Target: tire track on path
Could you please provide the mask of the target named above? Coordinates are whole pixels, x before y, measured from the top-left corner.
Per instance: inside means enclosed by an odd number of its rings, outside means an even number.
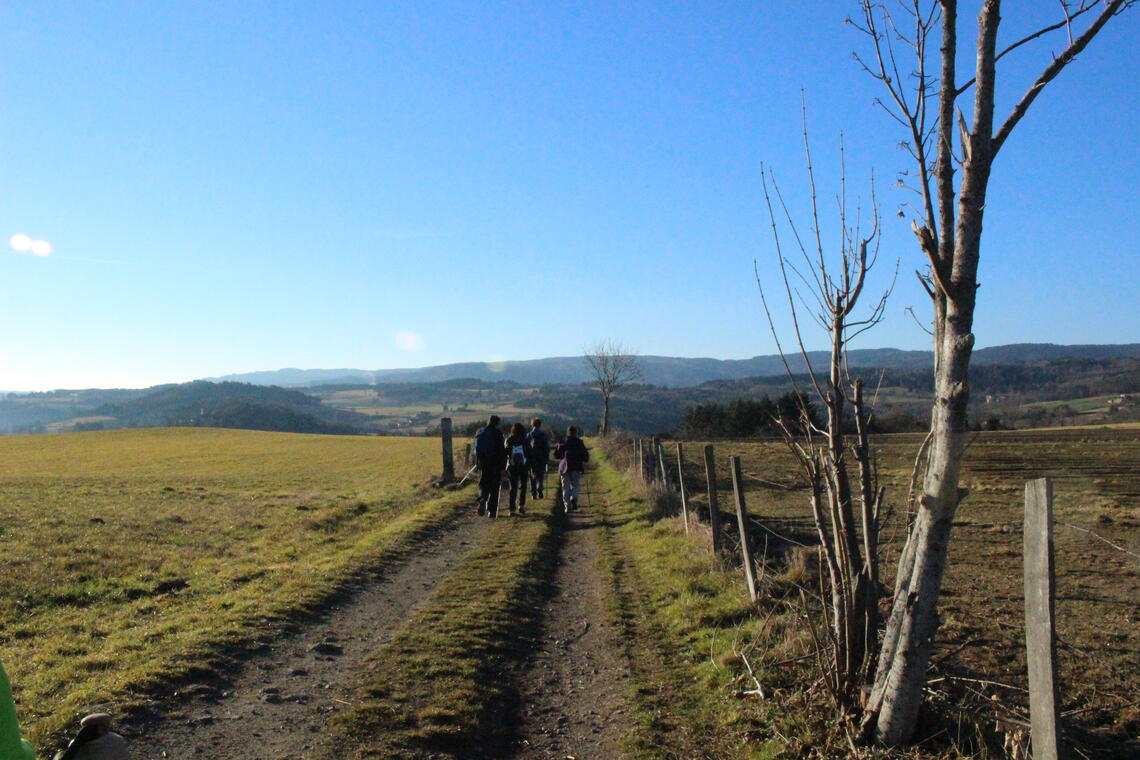
[[[563,540],[550,594],[544,606],[541,636],[534,642],[534,651],[515,676],[520,701],[517,732],[520,747],[512,757],[522,760],[622,758],[619,743],[628,730],[630,674],[628,663],[617,643],[618,633],[610,623],[604,595],[611,592],[599,566],[598,531],[605,530],[600,507],[596,508],[590,500],[583,498],[581,508],[565,516]]]
[[[427,599],[449,573],[479,542],[490,521],[466,513],[447,526],[415,544],[394,564],[377,570],[349,586],[313,616],[296,623],[295,630],[281,634],[255,652],[238,658],[232,671],[182,687],[168,697],[148,704],[150,717],[123,725],[133,758],[145,760],[200,757],[233,760],[304,760],[320,750],[329,719],[350,704],[366,658],[389,639],[420,603]]]

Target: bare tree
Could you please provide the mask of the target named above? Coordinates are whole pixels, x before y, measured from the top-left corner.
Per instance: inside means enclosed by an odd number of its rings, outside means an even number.
[[[585,359],[590,368],[602,397],[603,414],[599,433],[604,436],[609,430],[610,400],[614,393],[623,386],[642,378],[642,368],[635,353],[610,339],[598,342],[585,350]]]
[[[968,370],[974,339],[972,334],[983,217],[992,165],[1001,148],[1041,91],[1078,55],[1110,20],[1133,4],[1134,0],[1058,0],[1058,19],[999,49],[1000,0],[983,0],[979,14],[974,77],[962,82],[955,67],[958,48],[958,3],[954,0],[901,0],[890,8],[871,0],[861,0],[861,21],[853,22],[872,42],[873,57],[858,58],[865,70],[882,84],[889,96],[878,102],[907,134],[903,145],[913,158],[916,172],[900,179],[918,194],[912,226],[929,267],[918,275],[932,300],[935,384],[930,440],[914,522],[899,561],[894,595],[863,728],[887,746],[905,743],[913,734],[938,621],[937,607],[955,511],[966,493],[959,485],[969,395]],[[1066,35],[1062,52],[1053,56],[1003,120],[995,118],[995,91],[998,61],[1028,43],[1058,31]],[[958,104],[970,94],[974,97],[969,122]]]
[[[811,194],[811,218],[809,235],[800,235],[773,175],[761,175],[783,286],[809,388],[801,391],[777,333],[758,272],[756,277],[769,325],[800,404],[799,420],[777,419],[786,443],[806,475],[811,507],[823,557],[821,569],[829,588],[819,659],[823,682],[842,712],[856,709],[860,689],[870,676],[875,659],[878,630],[878,527],[883,491],[878,485],[868,438],[868,411],[862,379],[851,375],[847,361],[848,342],[880,322],[894,281],[866,311],[856,310],[878,256],[879,216],[871,186],[871,229],[863,235],[860,209],[849,215],[843,171],[837,209],[840,231],[838,251],[826,252],[807,132],[805,111],[804,143]],[[830,349],[826,372],[816,372],[805,349],[800,320],[808,316],[827,334]],[[772,199],[773,192],[792,238],[793,258],[786,256]],[[812,392],[826,410],[827,418],[822,429],[814,422],[805,402]]]

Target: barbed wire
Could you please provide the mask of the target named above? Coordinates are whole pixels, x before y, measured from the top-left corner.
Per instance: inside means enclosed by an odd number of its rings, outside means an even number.
[[[1053,523],[1074,529],[1088,534],[1117,550],[1140,560],[1140,554],[1134,552],[1107,539],[1091,530],[1075,525],[1057,520]]]

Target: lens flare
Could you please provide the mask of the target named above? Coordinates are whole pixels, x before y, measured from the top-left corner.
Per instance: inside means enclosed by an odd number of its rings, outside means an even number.
[[[27,252],[32,250],[33,242],[29,236],[24,234],[16,234],[11,236],[10,241],[10,246],[15,250],[21,252]]]
[[[45,257],[53,253],[53,248],[49,242],[44,240],[35,240],[31,245],[31,250],[34,255],[42,257]]]
[[[395,337],[395,343],[398,348],[404,351],[417,351],[421,349],[423,345],[423,340],[421,335],[411,331],[398,331]]]

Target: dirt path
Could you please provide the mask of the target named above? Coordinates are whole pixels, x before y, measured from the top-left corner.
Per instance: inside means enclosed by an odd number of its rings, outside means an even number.
[[[595,537],[602,524],[589,500],[583,497],[581,509],[569,514],[552,593],[543,611],[543,628],[532,657],[525,663],[517,677],[520,702],[519,750],[513,757],[527,759],[546,758],[587,760],[622,758],[618,745],[628,720],[627,694],[630,675],[627,665],[615,645],[616,634],[606,620],[602,575],[597,565],[599,552]]]
[[[141,724],[123,726],[134,760],[157,760],[161,758],[225,758],[229,760],[301,760],[315,753],[330,717],[349,702],[364,661],[435,588],[441,579],[476,545],[488,522],[471,516],[462,517],[451,528],[425,541],[402,563],[351,588],[313,620],[302,623],[299,630],[268,643],[263,650],[238,662],[231,673],[219,673],[217,680],[188,685],[153,706],[156,717]]]

